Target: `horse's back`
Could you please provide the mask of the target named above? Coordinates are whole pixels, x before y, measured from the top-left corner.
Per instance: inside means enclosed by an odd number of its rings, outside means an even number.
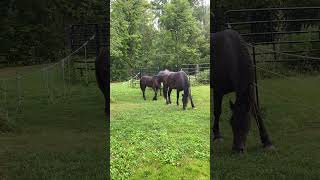
[[[175,72],[168,75],[168,84],[170,87],[171,88],[179,90],[183,90],[185,86],[188,86],[189,87],[188,79],[186,73],[182,71],[178,71],[180,72]]]
[[[149,87],[153,87],[154,85],[154,77],[150,76],[142,76],[140,79],[140,87],[145,87],[145,86]]]
[[[254,75],[253,77],[252,61],[248,50],[242,38],[236,31],[232,30],[226,30],[214,34],[213,37],[214,57],[213,59],[215,68],[214,71],[214,79],[218,85],[214,87],[220,91],[226,93],[239,90],[245,87],[249,83],[253,82]]]

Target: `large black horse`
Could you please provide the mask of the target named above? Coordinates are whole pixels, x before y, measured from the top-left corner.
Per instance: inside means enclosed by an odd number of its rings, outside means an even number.
[[[105,112],[107,112],[107,75],[108,77],[107,68],[107,64],[108,52],[107,48],[101,47],[103,48],[100,48],[99,54],[95,62],[95,66],[96,78],[98,85],[99,88],[103,94],[105,99]]]
[[[253,115],[256,120],[259,129],[261,141],[264,147],[269,149],[273,147],[268,135],[256,102],[255,91],[256,86],[255,85],[254,66],[248,50],[241,36],[236,31],[230,30],[227,30],[213,34],[212,38],[213,46],[213,64],[214,68],[213,72],[214,114],[214,123],[213,128],[214,140],[220,139],[221,137],[219,126],[219,120],[221,112],[221,107],[223,96],[234,91],[236,95],[236,99],[234,105],[230,100],[230,106],[232,111],[231,124],[233,132],[233,150],[239,152],[243,152],[245,145],[247,135],[249,131],[250,123],[250,115]]]
[[[185,72],[181,71],[177,72],[171,72],[165,77],[164,84],[164,88],[168,88],[164,91],[164,95],[165,93],[166,90],[167,96],[166,94],[166,102],[167,104],[171,104],[171,100],[170,97],[172,89],[176,89],[177,93],[177,100],[176,102],[178,106],[179,104],[179,92],[182,91],[184,92],[182,100],[183,104],[183,110],[185,110],[188,102],[188,98],[190,99],[192,108],[195,108],[192,98],[190,89],[189,84],[188,78]]]

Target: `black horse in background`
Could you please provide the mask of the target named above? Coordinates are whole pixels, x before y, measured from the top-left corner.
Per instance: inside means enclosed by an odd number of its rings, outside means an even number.
[[[213,73],[213,81],[214,85],[213,89],[214,97],[214,123],[213,128],[214,140],[221,139],[221,136],[219,126],[219,117],[220,119],[222,100],[224,95],[233,92],[236,94],[236,99],[234,105],[230,100],[230,106],[232,111],[231,124],[233,132],[233,150],[239,152],[243,152],[250,125],[250,114],[252,114],[256,120],[257,125],[259,129],[261,141],[264,147],[268,149],[274,148],[270,140],[263,122],[260,111],[257,106],[255,94],[255,85],[254,66],[248,50],[241,36],[236,31],[230,30],[226,30],[224,31],[213,34],[212,38],[213,46],[213,63],[214,68]]]
[[[153,98],[153,100],[157,100],[157,93],[158,91],[161,87],[161,83],[159,83],[158,78],[157,76],[142,76],[140,80],[140,87],[142,91],[143,95],[143,99],[146,100],[145,93],[146,86],[147,87],[151,87],[153,90],[155,94]]]
[[[179,92],[182,91],[184,92],[182,100],[183,104],[183,110],[185,110],[188,102],[188,98],[190,99],[192,108],[195,108],[192,98],[189,84],[187,75],[185,72],[181,71],[177,72],[171,72],[167,74],[164,79],[164,95],[166,90],[167,95],[166,96],[166,102],[167,104],[171,104],[171,100],[170,97],[172,89],[176,89],[177,93],[177,105],[179,105]]]
[[[101,48],[100,49],[99,54],[95,62],[95,70],[97,83],[99,88],[103,94],[105,99],[105,112],[107,112],[107,78],[108,74],[107,71],[107,67],[108,49],[103,47]]]

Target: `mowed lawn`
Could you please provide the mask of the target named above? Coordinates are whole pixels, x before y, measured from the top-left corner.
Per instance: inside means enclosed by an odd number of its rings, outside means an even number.
[[[251,128],[247,143],[247,152],[240,156],[231,153],[232,139],[232,133],[229,121],[230,115],[229,105],[228,101],[232,96],[224,99],[223,106],[223,112],[220,125],[222,134],[225,137],[223,142],[214,144],[214,179],[224,180],[254,180],[259,179],[264,180],[284,180],[319,179],[320,175],[320,110],[320,97],[319,93],[320,89],[320,76],[316,77],[302,77],[297,80],[278,79],[260,80],[259,84],[262,88],[259,89],[261,104],[263,111],[265,123],[271,139],[276,147],[276,152],[264,152],[261,145],[255,121],[252,121]]]
[[[152,101],[153,93],[150,89],[146,91],[147,101],[143,100],[140,88],[131,88],[125,83],[111,83],[111,174],[113,179],[205,179],[209,179],[210,167],[209,155],[210,151],[209,135],[210,117],[210,91],[209,86],[195,86],[191,88],[194,102],[197,109],[192,109],[190,103],[185,111],[182,110],[182,92],[180,92],[180,105],[176,106],[176,90],[172,91],[172,105],[166,105],[163,96],[159,96],[157,101]]]
[[[23,89],[28,90],[24,94],[23,107],[22,114],[16,119],[11,119],[16,126],[13,132],[0,134],[0,179],[22,179],[26,180],[45,179],[105,179],[106,165],[106,143],[105,116],[103,111],[104,101],[94,82],[88,87],[73,84],[71,96],[67,98],[56,98],[54,104],[48,104],[46,94],[39,94],[41,78],[28,76],[24,78]],[[58,87],[58,91],[62,91],[62,87]]]

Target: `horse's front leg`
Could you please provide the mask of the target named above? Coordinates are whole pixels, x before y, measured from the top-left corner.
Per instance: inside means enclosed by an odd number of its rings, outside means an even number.
[[[176,104],[179,105],[179,91],[177,89],[177,99]]]
[[[219,95],[216,91],[214,94],[214,116],[213,133],[213,141],[216,140],[221,140],[222,138],[220,133],[219,124],[219,120],[221,113],[222,99],[222,95]]]
[[[167,88],[164,84],[163,86],[163,96],[167,103]]]
[[[143,96],[143,99],[146,100],[145,93],[145,91],[146,87],[141,87],[142,92]]]
[[[158,88],[153,88],[155,94],[153,98],[153,100],[157,100],[157,94]]]

